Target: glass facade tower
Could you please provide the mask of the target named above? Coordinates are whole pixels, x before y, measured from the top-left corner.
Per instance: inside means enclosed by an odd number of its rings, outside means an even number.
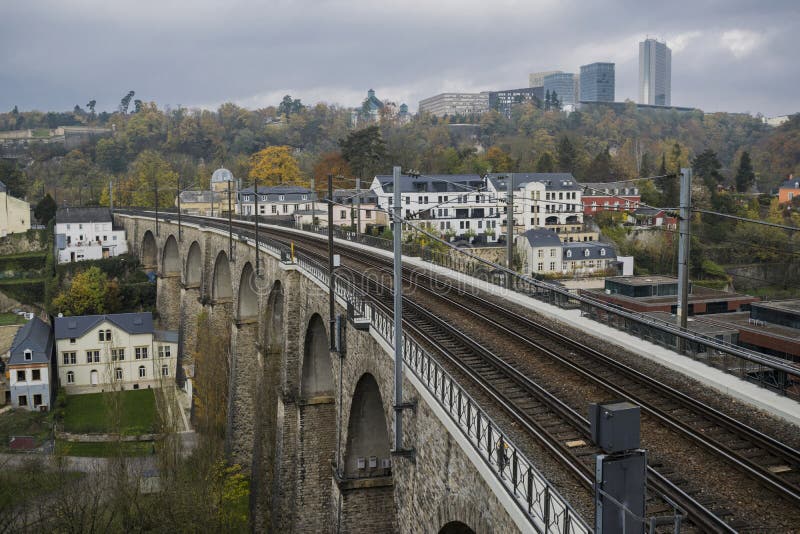
[[[639,44],[639,103],[651,105],[671,106],[671,49],[667,47],[666,43],[662,43],[654,39],[647,39]]]
[[[614,102],[615,96],[615,63],[608,63],[599,62],[581,66],[580,71],[580,100],[583,102]]]
[[[545,76],[543,81],[545,94],[549,91],[551,95],[554,91],[562,105],[576,105],[575,90],[575,77],[573,73],[556,73]]]

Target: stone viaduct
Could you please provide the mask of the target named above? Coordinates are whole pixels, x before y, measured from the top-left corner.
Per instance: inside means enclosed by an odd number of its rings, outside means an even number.
[[[414,449],[414,455],[392,455],[393,361],[388,345],[369,332],[346,328],[346,355],[329,351],[328,289],[293,263],[285,262],[262,247],[260,277],[255,274],[255,247],[236,238],[232,248],[227,234],[217,229],[184,223],[180,235],[176,221],[155,221],[149,217],[115,214],[116,223],[126,228],[130,249],[148,270],[157,272],[157,303],[163,326],[180,331],[185,379],[193,378],[192,354],[198,343],[198,315],[206,311],[215,332],[230,337],[229,353],[218,356],[226,360],[230,376],[227,434],[229,457],[249,470],[251,485],[251,508],[254,531],[287,532],[518,532],[532,529],[505,492],[479,465],[481,458],[450,427],[407,370],[404,380],[405,402],[416,402],[416,410],[404,410],[404,445]],[[344,301],[338,300],[337,311],[344,314]]]

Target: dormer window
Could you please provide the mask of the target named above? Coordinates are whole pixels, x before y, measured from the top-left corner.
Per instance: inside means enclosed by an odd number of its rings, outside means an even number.
[[[24,352],[24,360],[27,361],[31,361],[32,359],[32,352],[30,349],[26,349]]]
[[[590,253],[589,249],[585,249],[584,251],[584,255],[585,257],[589,257]]]
[[[285,199],[285,195],[279,195],[279,201],[284,201]]]
[[[566,255],[567,255],[568,258],[571,258],[572,256],[572,251],[570,250],[568,250]]]
[[[601,256],[605,256],[606,255],[606,251],[605,249],[601,249],[600,254]]]

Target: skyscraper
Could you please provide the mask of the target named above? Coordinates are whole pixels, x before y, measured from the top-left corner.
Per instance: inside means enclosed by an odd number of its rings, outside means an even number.
[[[606,63],[598,62],[580,66],[580,88],[579,97],[581,102],[613,102],[615,97],[615,63]]]
[[[545,93],[550,92],[551,94],[555,92],[559,101],[563,106],[576,104],[575,93],[575,75],[572,73],[565,73],[561,72],[551,74],[544,77],[543,81]]]
[[[671,106],[671,49],[664,43],[649,38],[639,44],[639,103],[652,105]]]

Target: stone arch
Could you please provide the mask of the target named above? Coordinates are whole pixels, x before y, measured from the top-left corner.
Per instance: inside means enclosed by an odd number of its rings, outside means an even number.
[[[193,241],[190,246],[186,261],[184,277],[184,284],[189,287],[200,287],[202,280],[202,255],[198,241]]]
[[[181,270],[181,263],[177,241],[174,235],[170,235],[167,239],[164,246],[162,256],[162,273],[165,275],[178,275]]]
[[[264,328],[263,341],[267,353],[277,353],[282,350],[284,343],[284,295],[282,281],[276,280],[273,285],[268,298]]]
[[[390,443],[387,422],[379,387],[373,374],[365,373],[359,380],[354,391],[352,401],[348,423],[347,442],[345,453],[344,470],[346,478],[359,478],[381,476],[388,476],[390,472]]]
[[[230,267],[230,263],[227,255],[224,251],[220,251],[217,256],[215,261],[212,282],[212,300],[218,300],[231,299],[233,295],[232,292],[232,281]]]
[[[237,303],[237,318],[239,321],[250,320],[257,318],[259,311],[259,299],[256,290],[256,279],[254,270],[251,263],[247,262],[242,270],[239,283]]]
[[[476,534],[475,531],[466,524],[460,521],[451,521],[443,526],[439,531],[439,534]]]
[[[157,243],[154,234],[149,230],[147,230],[143,237],[141,252],[141,261],[143,266],[147,269],[155,269],[157,266]]]
[[[328,337],[323,320],[319,314],[314,314],[309,321],[305,337],[301,387],[301,395],[307,399],[320,396],[333,394],[333,379]]]

